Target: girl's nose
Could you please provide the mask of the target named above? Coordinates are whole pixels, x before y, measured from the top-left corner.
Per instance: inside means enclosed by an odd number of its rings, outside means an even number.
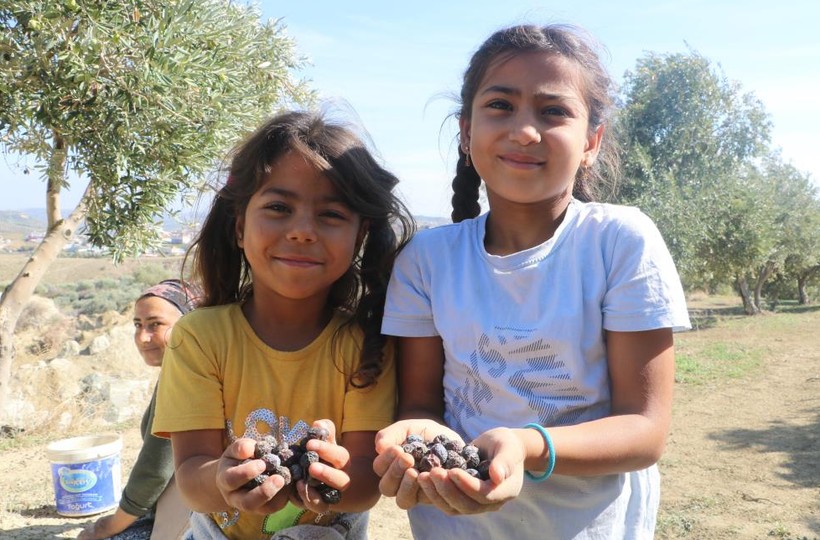
[[[510,140],[524,146],[541,142],[541,134],[534,120],[531,115],[521,112],[513,118],[509,136]]]
[[[317,240],[315,221],[310,217],[301,217],[295,216],[292,222],[292,225],[287,237],[291,240],[299,242],[313,242]]]
[[[146,343],[151,341],[152,337],[152,333],[145,329],[137,329],[136,332],[136,340],[141,343]]]

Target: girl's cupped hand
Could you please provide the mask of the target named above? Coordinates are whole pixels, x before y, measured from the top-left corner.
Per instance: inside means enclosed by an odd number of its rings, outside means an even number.
[[[249,438],[239,438],[226,448],[219,460],[216,481],[217,486],[226,503],[231,507],[243,512],[250,512],[268,515],[283,508],[288,501],[288,490],[284,489],[285,485],[284,479],[278,475],[272,475],[260,485],[251,489],[247,489],[246,484],[259,475],[265,472],[266,464],[260,459],[253,459],[256,442]]]

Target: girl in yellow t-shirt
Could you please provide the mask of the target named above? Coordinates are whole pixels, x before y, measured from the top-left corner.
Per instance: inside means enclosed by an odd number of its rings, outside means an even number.
[[[270,119],[233,151],[227,182],[218,192],[199,235],[190,248],[194,275],[203,287],[202,309],[177,323],[167,348],[159,388],[154,433],[172,438],[178,487],[194,512],[188,538],[272,538],[283,534],[295,538],[365,538],[368,511],[379,499],[378,478],[372,470],[375,433],[393,421],[396,395],[393,351],[380,332],[386,288],[394,256],[413,231],[412,218],[393,192],[398,179],[382,168],[351,129],[310,112],[288,112]],[[310,427],[324,427],[329,433],[328,440],[309,440],[306,448],[317,453],[321,461],[309,465],[310,477],[342,492],[340,501],[328,505],[317,490],[302,479],[287,484],[284,477],[274,473],[255,487],[247,487],[265,471],[266,463],[253,457],[257,441],[270,436],[280,444],[291,445],[302,440]]]

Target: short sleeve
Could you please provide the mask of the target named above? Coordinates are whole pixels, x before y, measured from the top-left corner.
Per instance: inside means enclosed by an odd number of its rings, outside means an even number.
[[[363,431],[377,431],[391,424],[395,418],[397,395],[397,385],[395,363],[395,347],[390,339],[385,349],[385,359],[382,368],[382,372],[374,384],[364,388],[358,388],[350,387],[345,397],[344,416],[340,432]]]
[[[181,320],[172,331],[170,340],[165,352],[158,385],[157,406],[152,431],[154,435],[168,438],[171,432],[204,429],[224,429],[224,418],[221,376],[213,356],[206,353],[196,335],[186,324],[187,320]]]
[[[640,331],[661,328],[672,328],[674,332],[691,328],[681,282],[673,260],[659,230],[649,217],[637,210],[627,213],[617,229],[614,242],[610,242],[605,257],[607,268],[607,291],[603,301],[604,329],[614,331]]]
[[[421,234],[418,234],[401,252],[395,262],[388,288],[382,330],[383,334],[405,337],[428,337],[438,335],[433,318],[428,275],[423,270],[423,256],[425,252]]]

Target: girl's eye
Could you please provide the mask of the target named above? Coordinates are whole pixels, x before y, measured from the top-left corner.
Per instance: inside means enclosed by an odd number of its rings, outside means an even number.
[[[348,216],[344,213],[339,211],[333,210],[325,210],[321,215],[326,218],[334,220],[346,220]]]
[[[494,100],[487,103],[487,108],[493,109],[504,110],[511,110],[512,108],[511,104],[503,100]]]
[[[289,212],[288,206],[283,203],[277,202],[273,202],[266,205],[265,208],[271,211],[279,213],[285,213]]]
[[[565,117],[569,116],[568,112],[564,108],[556,106],[549,106],[551,107],[546,107],[543,111],[544,114],[548,116],[556,116]]]

